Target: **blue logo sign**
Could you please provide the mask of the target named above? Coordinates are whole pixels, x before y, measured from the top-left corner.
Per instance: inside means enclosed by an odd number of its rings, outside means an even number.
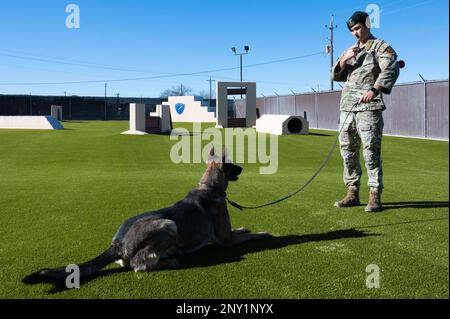
[[[184,112],[185,108],[185,105],[182,103],[177,103],[175,106],[176,112],[180,115]]]

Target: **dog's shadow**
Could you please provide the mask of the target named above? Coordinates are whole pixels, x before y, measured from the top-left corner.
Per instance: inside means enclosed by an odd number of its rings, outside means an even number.
[[[276,237],[272,236],[258,240],[250,241],[231,247],[224,247],[214,244],[209,245],[194,253],[181,256],[177,258],[181,267],[163,271],[173,271],[187,269],[191,268],[208,267],[216,265],[239,262],[245,259],[245,255],[268,250],[279,249],[284,247],[312,242],[316,242],[336,240],[346,238],[361,238],[369,236],[379,236],[379,234],[353,229],[337,230],[319,234],[289,235]],[[96,274],[82,279],[80,284],[82,285],[97,278],[125,272],[131,272],[130,268],[115,268],[111,269],[103,270]],[[52,294],[64,291],[69,289],[63,283],[55,284],[53,288],[47,292]]]

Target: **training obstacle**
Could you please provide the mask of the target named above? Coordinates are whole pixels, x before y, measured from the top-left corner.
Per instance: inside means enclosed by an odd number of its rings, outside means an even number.
[[[62,124],[55,118],[51,116],[0,116],[0,129],[24,129],[47,130],[63,130],[64,128]]]
[[[130,109],[129,130],[120,133],[126,135],[141,135],[161,133],[166,133],[172,131],[172,125],[169,106],[163,105],[157,105],[156,112],[152,112],[150,116],[146,116],[145,111],[145,104],[134,103],[130,103]]]
[[[62,121],[63,119],[63,107],[58,105],[51,105],[51,116],[58,120],[58,121]]]
[[[162,105],[166,105],[170,107],[170,111],[171,117],[173,122],[184,122],[199,123],[216,122],[215,109],[214,107],[210,105],[210,102],[206,101],[201,97],[195,96],[169,96],[167,101],[162,103]]]
[[[146,117],[146,133],[164,133],[171,132],[173,128],[171,115],[172,113],[169,105],[162,104],[164,105],[156,105],[156,112],[151,112],[150,115]]]
[[[217,115],[216,126],[217,128],[238,127],[253,127],[256,123],[256,82],[222,82],[218,81],[216,84],[216,109]],[[245,118],[229,118],[228,113],[228,95],[246,95],[245,102]]]
[[[309,132],[309,122],[302,117],[301,116],[291,115],[264,114],[260,118],[256,120],[256,131],[262,133],[267,133],[277,135],[283,135],[298,134],[307,135]]]

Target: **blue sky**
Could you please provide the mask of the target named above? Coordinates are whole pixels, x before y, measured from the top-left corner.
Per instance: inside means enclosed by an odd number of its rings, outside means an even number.
[[[343,50],[356,42],[344,23],[355,10],[366,10],[367,4],[376,4],[380,9],[380,28],[372,30],[374,35],[389,42],[406,63],[406,68],[402,70],[398,83],[419,81],[419,72],[426,80],[447,79],[449,66],[449,4],[447,0],[298,1],[279,0],[275,1],[201,0],[74,0],[70,1],[52,0],[1,0],[0,5],[0,94],[28,94],[59,95],[66,94],[104,96],[104,81],[137,78],[156,77],[169,74],[182,74],[233,68],[232,70],[209,72],[188,76],[180,76],[129,81],[108,82],[108,95],[156,97],[165,89],[182,83],[196,91],[209,91],[208,79],[231,81],[239,80],[239,58],[230,51],[233,46],[240,52],[246,44],[250,46],[249,54],[244,57],[243,81],[257,81],[258,96],[310,91],[314,89],[326,90],[330,88],[329,79],[330,57],[324,53],[329,31],[326,27],[332,13],[338,27],[334,32],[335,60]],[[80,7],[80,29],[66,28],[66,6],[72,2]],[[95,81],[90,83],[32,85],[28,83],[78,82]],[[287,59],[282,62],[265,64],[263,63]],[[27,83],[21,86],[13,83]]]

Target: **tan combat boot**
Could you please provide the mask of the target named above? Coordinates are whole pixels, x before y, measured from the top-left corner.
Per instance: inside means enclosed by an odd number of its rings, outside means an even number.
[[[347,192],[347,195],[341,200],[334,203],[334,206],[339,208],[346,207],[360,206],[359,193],[359,189],[349,188]]]
[[[365,209],[365,212],[378,212],[382,210],[381,197],[381,193],[380,191],[372,190],[371,189],[369,197],[369,201]]]

